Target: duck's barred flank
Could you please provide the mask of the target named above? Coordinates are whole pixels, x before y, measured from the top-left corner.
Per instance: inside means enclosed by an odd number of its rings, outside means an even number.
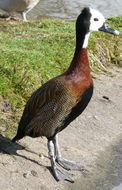
[[[86,90],[77,96],[76,92],[75,91],[75,86],[74,88],[69,85],[67,87],[65,80],[61,80],[65,77],[63,76],[59,78],[61,79],[57,79],[50,81],[43,86],[35,92],[34,93],[27,103],[22,117],[20,121],[19,127],[18,130],[18,138],[21,138],[27,135],[28,136],[34,137],[45,136],[50,139],[58,132],[59,132],[63,129],[81,113],[85,108],[89,101],[92,94],[92,89],[93,89],[92,85],[88,86],[87,90]]]

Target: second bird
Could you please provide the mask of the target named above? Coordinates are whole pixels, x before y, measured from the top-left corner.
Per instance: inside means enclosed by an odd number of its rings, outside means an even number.
[[[0,0],[0,9],[4,10],[5,11],[10,15],[8,16],[12,16],[13,12],[17,12],[22,14],[22,16],[25,21],[27,20],[26,15],[29,11],[35,7],[40,0]]]

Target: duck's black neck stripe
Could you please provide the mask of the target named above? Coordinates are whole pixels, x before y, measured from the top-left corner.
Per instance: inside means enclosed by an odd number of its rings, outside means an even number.
[[[81,50],[79,49],[83,48],[83,46],[85,39],[89,32],[90,21],[91,15],[89,8],[85,8],[82,12],[77,19],[76,24],[76,51]]]
[[[86,33],[88,34],[81,35],[81,37],[77,39],[76,37],[76,52],[80,51],[82,48],[87,48],[88,44],[88,41],[90,33]]]

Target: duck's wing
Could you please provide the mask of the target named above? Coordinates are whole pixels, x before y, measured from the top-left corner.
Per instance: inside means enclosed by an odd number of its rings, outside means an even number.
[[[73,100],[68,99],[67,94],[67,90],[64,84],[62,84],[62,82],[54,80],[53,81],[49,81],[49,82],[45,84],[40,88],[32,94],[26,105],[21,119],[19,125],[18,129],[18,133],[24,136],[27,135],[33,136],[37,136],[37,132],[40,137],[38,130],[42,129],[43,128],[48,129],[51,124],[53,128],[55,128],[61,124],[57,122],[62,122],[62,121],[65,116],[67,112],[68,109],[69,111],[72,101]],[[34,128],[36,130],[30,135],[30,132],[31,134]],[[36,134],[36,135],[34,134],[35,132]]]
[[[41,109],[45,106],[54,101],[55,98],[55,101],[58,101],[58,96],[60,93],[61,87],[58,86],[62,86],[59,83],[51,81],[51,82],[46,83],[40,87],[40,88],[35,91],[29,99],[25,107],[20,123],[22,122],[23,124],[22,120],[27,122],[27,123],[31,120],[37,115],[38,115]]]

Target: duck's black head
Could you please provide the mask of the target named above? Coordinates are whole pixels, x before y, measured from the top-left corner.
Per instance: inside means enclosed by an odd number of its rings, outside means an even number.
[[[78,17],[76,23],[76,43],[81,46],[83,47],[83,44],[85,48],[87,45],[88,39],[90,32],[97,31],[101,31],[109,33],[116,35],[120,34],[119,33],[118,31],[110,28],[106,25],[105,24],[105,19],[103,15],[97,10],[87,7],[83,9],[81,13]],[[85,41],[85,46],[84,44]]]
[[[87,7],[83,9],[81,13],[78,17],[76,23],[76,32],[80,32],[84,34],[88,33],[89,32],[90,20],[91,16],[90,9]]]

